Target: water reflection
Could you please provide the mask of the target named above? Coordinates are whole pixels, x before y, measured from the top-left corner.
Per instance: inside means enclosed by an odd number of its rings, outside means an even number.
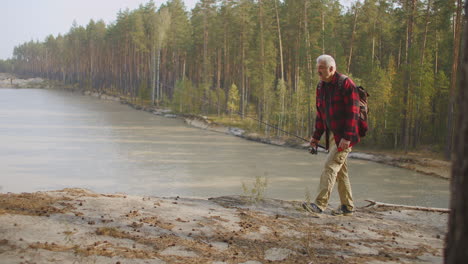
[[[305,198],[306,187],[315,195],[325,155],[310,155],[305,151],[272,146],[246,141],[236,137],[189,127],[180,120],[163,118],[115,103],[65,92],[33,89],[27,90],[0,89],[0,177],[3,192],[26,192],[74,187],[87,188],[97,192],[121,192],[146,195],[207,197],[242,193],[242,182],[249,184],[258,176],[265,176],[268,180],[267,196],[280,199],[301,200]],[[351,179],[354,195],[359,205],[365,198],[385,202],[427,206],[448,207],[448,181],[384,165],[357,160],[349,160]],[[331,201],[338,201],[335,190]]]

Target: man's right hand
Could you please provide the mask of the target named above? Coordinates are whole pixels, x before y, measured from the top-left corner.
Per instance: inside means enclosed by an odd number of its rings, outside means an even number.
[[[320,140],[316,140],[316,139],[312,137],[310,141],[310,146],[316,148],[317,148],[319,141]]]

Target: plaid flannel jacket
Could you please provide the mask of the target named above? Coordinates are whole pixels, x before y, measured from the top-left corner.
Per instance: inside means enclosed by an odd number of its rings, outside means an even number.
[[[350,141],[350,146],[354,145],[360,141],[358,130],[359,106],[359,95],[356,86],[352,80],[348,78],[343,82],[342,89],[339,89],[338,85],[338,81],[341,74],[336,72],[331,82],[328,83],[321,81],[317,87],[316,98],[316,106],[317,110],[315,126],[315,131],[312,137],[319,141],[327,126],[333,134],[337,147],[342,137],[343,138]]]

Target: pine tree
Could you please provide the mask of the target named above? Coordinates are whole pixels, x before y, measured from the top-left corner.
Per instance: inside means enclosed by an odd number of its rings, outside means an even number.
[[[240,105],[239,91],[236,85],[234,84],[232,84],[229,90],[228,100],[228,104],[227,105],[231,120],[232,118],[233,113],[237,113],[239,110]]]

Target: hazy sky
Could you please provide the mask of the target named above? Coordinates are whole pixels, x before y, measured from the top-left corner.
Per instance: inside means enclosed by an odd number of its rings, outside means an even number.
[[[66,34],[70,29],[74,20],[79,25],[86,26],[91,19],[98,20],[102,19],[106,24],[115,21],[118,11],[128,8],[131,10],[138,8],[139,4],[146,4],[149,0],[0,0],[1,7],[0,22],[0,59],[6,59],[12,57],[14,47],[27,41],[34,40],[44,41],[45,37],[51,34],[55,36],[59,34]],[[195,5],[198,0],[184,0],[187,10],[191,10]],[[166,0],[153,0],[158,8],[161,4],[166,2]],[[351,2],[355,2],[355,0],[339,0],[346,6]]]

